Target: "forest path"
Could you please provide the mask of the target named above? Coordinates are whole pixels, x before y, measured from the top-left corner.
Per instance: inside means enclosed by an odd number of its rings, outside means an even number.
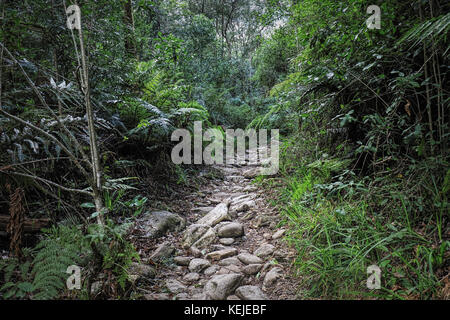
[[[140,288],[145,298],[151,300],[169,299],[190,300],[251,300],[258,299],[281,300],[298,299],[296,279],[292,277],[292,268],[296,255],[295,250],[289,247],[282,239],[286,229],[277,227],[281,218],[275,208],[268,205],[264,190],[257,188],[251,181],[257,174],[260,167],[234,164],[214,166],[224,174],[224,180],[215,179],[201,187],[199,191],[186,197],[194,205],[186,217],[187,222],[184,230],[159,239],[154,246],[155,250],[147,261],[158,269],[150,287]]]

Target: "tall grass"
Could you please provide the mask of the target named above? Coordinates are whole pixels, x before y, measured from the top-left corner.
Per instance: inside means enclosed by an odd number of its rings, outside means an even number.
[[[448,255],[449,242],[441,239],[443,224],[442,209],[438,209],[427,220],[404,189],[397,188],[397,184],[386,177],[382,184],[375,184],[373,179],[358,178],[348,167],[349,162],[321,157],[317,160],[312,157],[301,157],[293,151],[293,145],[288,144],[282,157],[284,163],[281,167],[282,181],[279,188],[281,196],[274,201],[283,208],[284,221],[290,228],[286,240],[297,249],[298,255],[295,264],[299,275],[302,280],[302,291],[306,291],[307,297],[340,299],[349,298],[361,299],[372,298],[398,299],[429,298],[439,298],[442,293],[443,283]],[[367,267],[374,264],[381,268],[382,287],[378,290],[369,290],[366,285],[368,276]]]

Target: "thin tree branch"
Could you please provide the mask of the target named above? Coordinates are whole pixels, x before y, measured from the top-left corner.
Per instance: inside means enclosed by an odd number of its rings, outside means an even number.
[[[17,172],[6,171],[0,170],[0,172],[2,172],[6,174],[10,174],[29,178],[43,182],[59,188],[62,190],[69,192],[81,193],[82,194],[88,195],[92,197],[93,195],[94,194],[88,191],[78,189],[68,188],[46,179],[33,175],[26,174]]]
[[[91,178],[87,171],[83,168],[78,160],[70,150],[61,142],[55,137],[42,129],[34,125],[29,122],[22,119],[11,114],[10,114],[4,110],[3,110],[0,105],[0,113],[11,119],[23,124],[24,125],[40,133],[60,146],[63,151],[68,155],[77,167],[88,180],[89,181],[91,181]]]

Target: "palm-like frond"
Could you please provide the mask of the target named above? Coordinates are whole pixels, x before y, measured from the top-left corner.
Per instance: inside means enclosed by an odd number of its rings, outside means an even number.
[[[444,40],[447,36],[450,26],[450,13],[426,21],[420,24],[415,26],[404,35],[398,42],[398,44],[407,43],[414,47],[423,42],[427,42],[434,38],[438,40]],[[447,48],[446,52],[449,50]]]

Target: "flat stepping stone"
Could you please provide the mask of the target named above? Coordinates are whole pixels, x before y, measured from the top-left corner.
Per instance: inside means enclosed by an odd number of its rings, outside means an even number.
[[[216,241],[217,237],[217,236],[213,228],[210,228],[204,235],[193,244],[194,247],[202,249],[207,247]]]
[[[200,273],[202,271],[211,265],[209,261],[204,259],[196,258],[195,258],[190,261],[188,269],[192,272]]]
[[[231,220],[230,216],[228,214],[228,208],[227,204],[223,203],[221,203],[218,205],[206,215],[204,217],[197,221],[197,224],[202,224],[210,226],[213,226],[224,220]]]
[[[245,212],[256,206],[256,202],[253,200],[249,200],[241,202],[240,202],[237,204],[231,206],[231,213],[236,213]]]
[[[230,245],[234,243],[235,241],[235,239],[233,238],[220,238],[219,241],[221,244],[226,245]]]
[[[261,174],[261,172],[260,168],[251,168],[253,169],[246,170],[243,174],[244,177],[248,179],[254,178],[255,177]]]
[[[232,176],[227,176],[226,179],[231,181],[234,182],[242,182],[240,181],[244,180],[244,176],[234,175]]]
[[[167,280],[166,280],[165,284],[167,288],[171,293],[176,294],[180,293],[186,290],[188,288],[176,279],[169,279]]]
[[[276,248],[272,245],[267,243],[262,245],[254,252],[254,255],[264,259],[264,258],[268,257],[274,253],[275,249]]]
[[[195,282],[199,280],[200,279],[200,275],[199,274],[195,272],[192,272],[187,274],[183,277],[183,281],[185,281],[189,283]]]
[[[240,237],[240,236],[244,235],[244,229],[242,224],[236,222],[232,222],[221,226],[218,230],[218,236],[222,238],[231,238]]]
[[[180,293],[175,296],[175,299],[178,300],[190,300],[189,294],[182,292],[184,293]]]
[[[243,300],[267,300],[266,296],[260,288],[256,286],[246,285],[247,286],[242,286],[236,289],[236,293],[235,291],[236,296]]]
[[[170,245],[170,244],[166,242],[159,245],[159,246],[150,257],[150,260],[155,261],[160,261],[166,259],[167,259],[172,256],[172,255],[175,251],[175,248]]]
[[[242,266],[242,262],[236,257],[232,257],[224,259],[218,262],[219,266],[227,266],[231,265]]]
[[[237,257],[239,260],[245,264],[249,265],[250,264],[262,264],[263,262],[264,261],[260,258],[254,255],[247,253],[242,253],[237,256]]]
[[[186,247],[192,246],[195,242],[203,236],[210,228],[210,226],[203,224],[196,223],[191,225],[184,231],[183,238],[183,245]]]
[[[204,292],[207,298],[214,300],[225,300],[229,295],[233,294],[236,289],[240,284],[243,279],[243,275],[235,273],[237,274],[232,274],[218,275],[214,276],[210,281],[208,281],[204,288]]]
[[[248,192],[253,192],[258,190],[258,188],[254,186],[251,185],[244,187],[245,188],[241,191]]]
[[[223,259],[237,255],[237,251],[238,252],[236,248],[230,248],[228,249],[224,249],[212,252],[207,254],[206,257],[207,259],[214,260],[218,261]]]
[[[213,265],[205,269],[203,273],[205,274],[203,275],[210,276],[214,274],[219,270],[219,266],[215,265]]]
[[[266,275],[263,282],[263,287],[267,289],[268,288],[273,286],[282,276],[282,269],[278,267],[274,267],[276,268],[271,269]]]
[[[254,199],[255,196],[253,194],[241,193],[235,196],[233,195],[230,196],[232,197],[231,202],[231,206],[236,205],[240,203]]]
[[[192,257],[180,256],[176,256],[178,257],[174,257],[174,263],[180,266],[188,266],[190,262],[193,258]]]
[[[263,265],[261,264],[251,264],[247,265],[242,268],[242,272],[247,275],[252,275],[256,274],[261,270]]]
[[[185,228],[186,223],[184,218],[177,214],[166,211],[154,211],[152,212],[147,212],[144,214],[142,219],[139,219],[139,225],[141,229],[145,232],[146,236],[150,238],[155,238],[160,237],[171,231],[179,231]]]
[[[144,296],[145,300],[170,300],[170,298],[169,294],[165,293],[158,293],[154,294],[145,294]]]

